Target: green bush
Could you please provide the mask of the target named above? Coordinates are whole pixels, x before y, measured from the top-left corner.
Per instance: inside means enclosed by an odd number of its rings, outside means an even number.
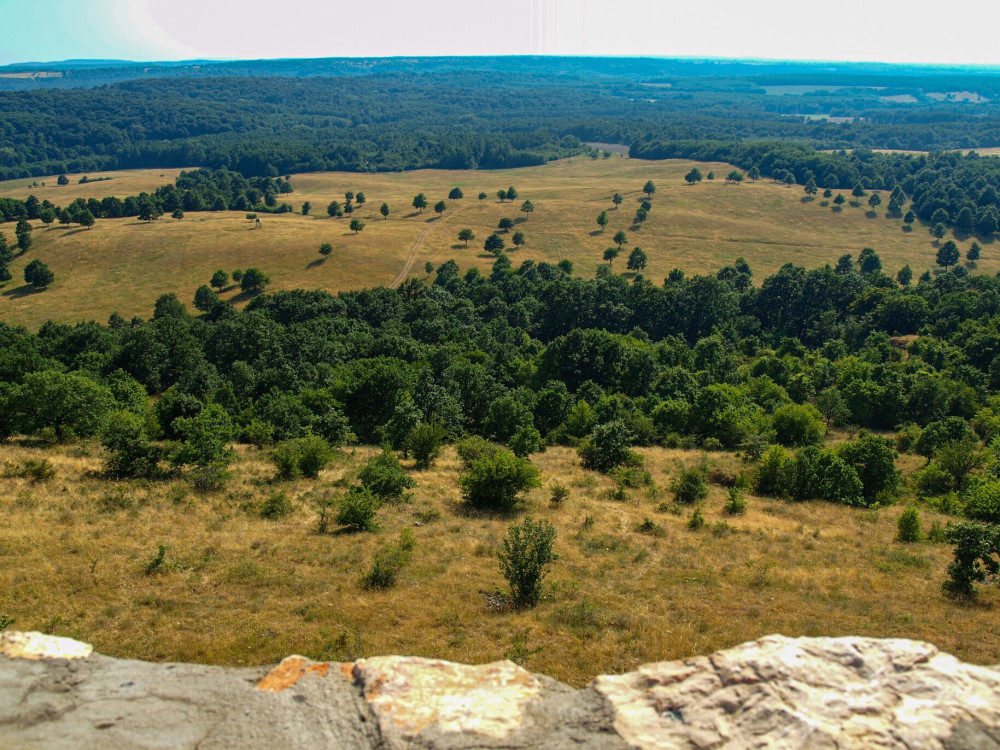
[[[277,519],[282,518],[292,513],[293,507],[285,492],[280,491],[269,496],[262,505],[259,512],[260,517],[266,519]]]
[[[971,484],[963,495],[965,516],[972,520],[993,524],[1000,524],[1000,481],[980,480]]]
[[[897,523],[897,541],[907,543],[920,542],[923,538],[923,534],[921,526],[919,511],[915,507],[911,507],[904,510],[899,517]]]
[[[687,527],[691,530],[699,530],[705,526],[706,522],[703,515],[701,507],[700,506],[695,508],[687,522]]]
[[[1000,531],[994,526],[980,523],[962,522],[948,527],[945,532],[947,541],[955,545],[953,562],[947,568],[948,578],[941,584],[945,593],[956,598],[969,599],[976,597],[975,583],[987,580],[988,575],[996,575],[1000,570],[1000,566],[995,557],[1000,551]]]
[[[935,462],[931,461],[922,469],[915,474],[915,481],[918,492],[923,495],[938,496],[948,493],[952,488],[953,480],[951,474]]]
[[[775,410],[772,419],[772,423],[777,443],[788,446],[803,446],[821,444],[825,430],[820,413],[814,406],[806,404],[792,404],[782,406]]]
[[[309,435],[305,437],[285,441],[276,446],[271,455],[271,459],[277,469],[279,479],[290,480],[303,477],[316,478],[320,472],[332,458],[334,452],[325,439],[314,435]]]
[[[493,457],[502,447],[479,436],[471,436],[461,440],[456,445],[456,452],[467,468],[474,461],[480,459]]]
[[[460,483],[464,499],[472,506],[484,510],[499,512],[509,512],[515,509],[518,504],[520,494],[540,485],[538,470],[527,460],[516,456],[506,449],[498,447],[493,455],[472,460],[465,472],[460,475]]]
[[[519,427],[513,436],[509,439],[509,446],[516,456],[523,458],[528,456],[529,454],[538,452],[544,449],[541,436],[538,430],[533,426],[528,423]]]
[[[748,505],[742,490],[738,486],[734,486],[728,489],[727,503],[724,506],[724,512],[730,515],[741,515],[746,512]]]
[[[428,469],[440,454],[446,432],[439,423],[429,423],[425,422],[414,428],[410,433],[408,439],[408,446],[414,457],[416,469]]]
[[[897,451],[902,454],[909,453],[913,448],[920,436],[922,431],[918,425],[911,423],[899,427],[896,434],[895,445]]]
[[[381,505],[378,498],[361,486],[353,486],[340,501],[337,508],[336,523],[352,531],[363,531],[376,532],[380,527],[377,518],[377,511]]]
[[[509,584],[514,605],[520,608],[534,606],[539,601],[541,594],[541,584],[549,566],[557,557],[552,550],[556,534],[555,528],[547,521],[543,520],[536,522],[529,517],[524,519],[523,524],[511,524],[503,541],[501,550],[498,554],[501,572]]]
[[[403,529],[397,542],[386,544],[376,555],[370,569],[362,578],[362,586],[367,589],[379,589],[383,590],[391,588],[396,584],[399,573],[409,564],[415,544],[415,539],[413,533],[410,529]]]
[[[564,486],[558,483],[551,486],[550,504],[557,507],[561,505],[569,496],[569,490]]]
[[[788,451],[780,446],[771,446],[762,454],[754,481],[755,494],[768,497],[788,497],[791,493],[791,488],[794,481],[795,463]]]
[[[157,472],[157,465],[161,451],[151,444],[143,420],[134,413],[127,411],[117,411],[110,414],[100,433],[100,440],[107,452],[105,463],[105,472],[108,476],[116,478],[135,477],[153,477]]]
[[[367,462],[360,472],[358,478],[362,486],[384,500],[397,501],[405,498],[405,491],[416,486],[416,482],[405,472],[396,456],[388,447],[384,447],[382,453]]]
[[[622,420],[613,420],[604,424],[597,425],[579,447],[578,451],[584,468],[595,470],[605,473],[618,466],[632,466],[641,465],[641,457],[630,448],[635,437]]]
[[[676,502],[685,505],[692,505],[708,496],[708,485],[706,479],[706,473],[703,467],[688,469],[682,469],[678,475],[672,480],[671,487]]]

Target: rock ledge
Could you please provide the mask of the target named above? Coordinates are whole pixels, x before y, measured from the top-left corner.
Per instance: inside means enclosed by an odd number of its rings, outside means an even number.
[[[645,665],[625,675],[601,676],[579,691],[506,661],[474,666],[414,657],[376,657],[343,664],[313,662],[303,656],[289,656],[274,668],[240,669],[119,660],[92,653],[90,645],[39,633],[0,633],[0,746],[22,748],[287,747],[400,748],[626,748],[1000,748],[1000,670],[966,664],[926,643],[899,639],[767,637],[704,657]]]

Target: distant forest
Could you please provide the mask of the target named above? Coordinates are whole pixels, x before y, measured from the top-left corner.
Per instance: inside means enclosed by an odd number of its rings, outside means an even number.
[[[962,149],[1000,145],[1000,80],[981,71],[856,65],[828,66],[691,61],[533,58],[443,58],[426,60],[287,61],[173,65],[64,65],[53,78],[11,78],[20,70],[0,69],[0,90],[0,102],[0,180],[124,168],[223,167],[250,177],[274,177],[308,170],[386,171],[422,168],[504,168],[533,165],[586,151],[585,141],[630,144],[636,157],[655,154],[651,144],[704,140],[734,143],[765,139],[792,140],[810,149]]]

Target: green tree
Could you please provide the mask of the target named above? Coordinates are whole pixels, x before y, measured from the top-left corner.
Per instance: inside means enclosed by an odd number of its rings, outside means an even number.
[[[897,492],[899,484],[899,473],[895,466],[896,453],[892,440],[870,434],[864,434],[856,441],[842,444],[838,451],[841,458],[854,469],[862,483],[864,498],[869,505],[877,501],[878,497],[884,494],[892,496]]]
[[[614,259],[616,259],[620,251],[614,247],[610,247],[605,250],[603,255],[603,259],[608,262],[609,266],[612,266]]]
[[[630,449],[635,435],[623,420],[617,419],[594,427],[589,437],[584,440],[578,450],[584,468],[606,473],[619,466],[635,466],[641,464],[641,457]]]
[[[637,209],[636,214],[634,221],[636,224],[640,224],[644,223],[648,216],[648,210],[642,207]]]
[[[157,466],[160,456],[160,450],[150,442],[143,419],[134,413],[126,411],[115,411],[110,414],[101,429],[100,436],[101,443],[107,453],[104,464],[104,472],[112,478],[129,478],[133,477],[150,478],[157,474]]]
[[[510,587],[512,601],[517,608],[534,607],[541,598],[541,585],[550,565],[557,557],[552,550],[556,534],[555,528],[547,521],[543,520],[536,522],[527,517],[522,524],[511,524],[503,541],[501,550],[498,554],[501,573],[507,581]]]
[[[365,222],[359,219],[352,219],[350,223],[350,229],[357,234],[365,228]]]
[[[685,181],[689,184],[694,184],[698,182],[702,181],[702,174],[698,168],[694,167],[684,176]]]
[[[378,497],[385,501],[398,501],[404,499],[406,490],[416,486],[416,482],[403,469],[395,454],[386,446],[379,455],[368,461],[359,473],[358,478],[361,485]]]
[[[869,198],[868,203],[869,207],[874,211],[876,210],[878,206],[882,204],[882,200],[878,192],[873,192]]]
[[[792,403],[780,407],[773,413],[772,422],[776,439],[779,444],[787,446],[799,446],[816,445],[821,443],[825,432],[820,412],[813,406],[805,404],[796,404]]]
[[[921,526],[919,511],[915,507],[911,507],[904,510],[900,515],[897,521],[897,533],[896,540],[905,543],[913,543],[921,541],[923,537]]]
[[[953,562],[947,568],[948,577],[942,586],[945,593],[956,598],[971,599],[976,596],[975,583],[987,581],[988,576],[996,576],[1000,571],[1000,565],[997,561],[997,556],[1000,551],[1000,534],[996,526],[980,523],[963,522],[949,525],[945,532],[947,541],[955,545]]]
[[[812,196],[816,195],[818,191],[818,187],[814,178],[810,177],[805,186],[804,187],[804,191],[808,196]]]
[[[415,467],[419,469],[428,469],[440,454],[446,434],[444,429],[438,422],[424,422],[413,429],[408,438],[408,446],[415,459]]]
[[[913,211],[908,211],[905,215],[903,220],[905,225],[909,228],[914,222],[916,218]]]
[[[513,220],[507,217],[504,217],[499,220],[498,224],[498,228],[504,232],[508,232],[514,225]]]
[[[172,427],[181,438],[181,442],[169,459],[177,466],[186,465],[190,466],[223,468],[230,463],[234,455],[229,446],[234,434],[232,421],[224,409],[219,404],[208,404],[194,417],[179,417],[173,420]]]
[[[15,388],[7,402],[7,408],[14,411],[13,419],[19,431],[31,436],[51,429],[59,443],[74,437],[84,437],[96,434],[109,413],[113,404],[112,394],[106,387],[98,384],[82,373],[63,373],[53,370],[26,373],[21,384]]]
[[[493,233],[488,237],[484,243],[484,248],[487,252],[491,252],[497,255],[503,250],[505,245],[502,237],[497,233]]]
[[[748,170],[747,176],[751,181],[755,182],[760,178],[761,174],[759,168],[755,165]]]
[[[447,203],[443,200],[439,200],[434,206],[434,210],[439,216],[443,214],[447,207]]]
[[[738,184],[742,182],[744,177],[742,173],[738,170],[733,170],[726,176],[726,182],[729,183]]]
[[[194,306],[199,310],[203,312],[208,312],[217,304],[221,301],[218,296],[209,285],[202,284],[196,291],[194,297]]]
[[[507,200],[512,201],[516,200],[518,197],[518,192],[513,186],[509,186],[506,192],[506,196]]]
[[[525,236],[523,232],[518,231],[513,234],[511,239],[512,243],[515,247],[519,247],[525,243]]]
[[[529,200],[525,200],[520,208],[521,212],[525,214],[525,220],[535,211],[533,203]]]
[[[459,231],[458,235],[458,239],[465,242],[465,246],[468,247],[469,241],[475,239],[475,235],[471,229],[466,228]]]
[[[303,477],[310,478],[316,478],[321,470],[329,463],[334,453],[333,449],[323,437],[316,435],[307,435],[303,437],[286,440],[277,445],[271,455],[271,460],[277,470],[278,479],[291,480]]]
[[[76,222],[80,225],[89,229],[95,224],[95,218],[93,213],[87,209],[83,209],[76,214]],[[183,212],[181,212],[181,217],[175,216],[172,218],[183,218]]]
[[[252,267],[247,269],[241,274],[240,287],[243,292],[255,294],[261,292],[270,282],[270,278],[262,270]],[[234,281],[236,277],[235,271],[233,275]]]
[[[499,189],[496,194],[502,204],[506,200],[507,196],[507,191],[503,189]]]
[[[387,203],[383,202],[379,210],[385,221],[390,213],[390,209]]]
[[[47,265],[36,258],[26,265],[24,272],[24,278],[25,282],[39,289],[45,289],[54,282],[54,275]]]
[[[184,218],[184,213],[181,208],[177,208],[171,213],[171,217],[176,220],[180,220]]]
[[[378,498],[363,487],[353,486],[348,492],[338,503],[337,508],[336,522],[350,531],[357,532],[375,532],[379,530],[380,526],[377,519],[377,511],[381,504]]]
[[[649,179],[645,184],[642,189],[645,194],[650,197],[656,192],[656,187],[654,183]]]
[[[957,264],[960,259],[960,253],[957,245],[954,241],[949,240],[940,247],[936,255],[936,260],[937,264],[947,269],[950,266]]]
[[[932,236],[938,241],[944,237],[947,232],[947,228],[944,224],[939,222],[933,225],[929,231]]]
[[[909,286],[912,280],[913,274],[911,267],[908,264],[901,268],[896,277],[898,283],[902,286]]]
[[[302,206],[301,211],[302,215],[307,216],[311,209],[311,204],[309,201],[305,201]]]
[[[412,207],[417,209],[421,213],[428,205],[426,197],[422,192],[413,197],[412,203]]]
[[[860,182],[856,182],[852,190],[852,195],[858,203],[859,202],[861,198],[867,195],[867,193],[862,183]]]
[[[523,493],[540,486],[539,472],[527,459],[517,457],[508,449],[498,446],[492,452],[472,459],[465,470],[460,475],[459,480],[464,500],[472,507],[492,512],[508,513],[516,509]]]
[[[626,232],[624,230],[620,230],[613,236],[612,240],[617,244],[620,249],[622,245],[626,243],[628,239]]]
[[[224,270],[219,269],[214,272],[210,281],[210,285],[220,291],[228,284],[229,276]]]
[[[608,216],[607,211],[602,210],[597,217],[596,221],[603,231],[608,224],[610,220]]]
[[[619,192],[615,192],[612,198],[612,201],[616,207],[616,208],[622,204],[624,200],[623,196]]]
[[[327,208],[327,212],[330,217],[337,217],[342,215],[342,211],[339,203],[335,200],[330,202]]]
[[[966,258],[970,263],[974,264],[981,258],[981,247],[977,241],[973,241],[966,254]]]
[[[627,263],[628,270],[635,272],[639,272],[646,268],[647,264],[647,255],[640,247],[636,246],[630,254]]]
[[[840,206],[844,203],[846,199],[842,193],[838,193],[833,201],[836,206]]]
[[[355,200],[358,205],[364,205],[366,202],[366,195],[362,192],[358,192],[355,197]]]
[[[456,185],[449,193],[448,198],[451,200],[456,200],[464,198],[463,191]]]
[[[60,174],[57,178],[57,185],[62,186],[68,185],[70,181],[69,181],[68,177],[64,174]]]
[[[325,257],[331,256],[333,248],[331,243],[321,243],[319,247],[319,254]]]

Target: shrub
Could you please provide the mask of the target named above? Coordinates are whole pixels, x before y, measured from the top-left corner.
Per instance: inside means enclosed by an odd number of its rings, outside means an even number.
[[[542,442],[541,435],[535,427],[529,424],[525,424],[520,426],[513,436],[509,439],[509,445],[514,454],[522,458],[527,456],[532,453],[538,452],[544,448]]]
[[[788,497],[794,480],[794,461],[786,449],[779,446],[772,446],[764,452],[761,458],[754,481],[755,492],[759,495],[770,497]]]
[[[1000,524],[1000,481],[979,480],[975,482],[968,488],[963,497],[965,503],[964,512],[965,516],[972,520],[995,524]]]
[[[231,474],[225,466],[213,465],[212,466],[194,467],[187,472],[186,477],[196,492],[203,494],[220,491],[225,485]]]
[[[530,517],[525,519],[522,524],[511,524],[503,541],[501,550],[498,554],[501,572],[509,584],[514,605],[520,608],[534,606],[539,601],[541,594],[541,583],[550,565],[557,557],[552,550],[556,534],[555,528],[546,520],[535,522]]]
[[[943,582],[942,587],[945,593],[956,598],[970,599],[976,596],[975,583],[985,581],[988,575],[996,575],[1000,570],[1000,566],[994,556],[1000,551],[1000,536],[996,527],[980,523],[962,522],[948,527],[945,532],[947,541],[955,545],[953,562],[947,568],[948,578]]]
[[[952,487],[952,475],[935,462],[931,461],[915,475],[916,486],[919,492],[924,495],[939,496],[948,493]]]
[[[916,453],[927,458],[932,458],[939,448],[949,441],[959,441],[975,438],[975,434],[964,419],[960,417],[949,417],[943,420],[929,423],[922,431],[914,443],[913,448]]]
[[[641,457],[630,449],[634,436],[622,420],[613,420],[594,427],[590,435],[581,445],[578,451],[584,468],[596,470],[605,473],[618,466],[629,465],[641,465]]]
[[[904,510],[899,517],[897,523],[897,541],[907,543],[918,542],[922,540],[923,536],[920,519],[919,512],[915,507],[911,507]]]
[[[703,515],[701,507],[696,507],[687,521],[687,527],[691,530],[699,530],[705,526],[706,522]]]
[[[460,475],[460,483],[464,499],[476,508],[498,512],[510,512],[517,506],[520,494],[540,485],[537,469],[527,460],[516,456],[506,449],[498,447],[493,455],[472,460],[466,471]]]
[[[319,436],[311,435],[305,437],[286,441],[279,444],[272,453],[271,459],[277,469],[279,479],[290,480],[302,477],[315,478],[333,456],[333,451],[327,442]]]
[[[456,445],[456,451],[466,467],[476,460],[486,458],[492,458],[502,447],[479,436],[471,436],[459,441]]]
[[[280,491],[269,496],[262,505],[259,512],[260,517],[266,519],[275,519],[282,518],[292,513],[293,507],[285,492]]]
[[[741,515],[746,512],[748,505],[743,493],[741,489],[736,486],[729,488],[727,501],[724,507],[724,512],[730,515]]]
[[[792,403],[779,407],[773,414],[772,422],[777,442],[787,446],[801,446],[814,445],[821,442],[825,431],[821,416],[817,409],[813,405]]]
[[[435,422],[429,423],[425,422],[414,428],[410,433],[408,439],[408,445],[414,456],[416,469],[428,469],[440,454],[445,435],[445,430],[441,425]]]
[[[569,489],[560,484],[551,485],[550,504],[557,507],[561,505],[569,496]]]
[[[403,469],[399,461],[395,455],[388,447],[384,447],[381,454],[367,462],[360,472],[358,477],[361,485],[383,500],[400,500],[405,498],[405,490],[415,487],[416,483]]]
[[[720,451],[724,449],[722,442],[717,437],[708,437],[703,440],[702,447],[707,451]]]
[[[367,589],[379,589],[383,590],[391,588],[396,584],[398,575],[409,563],[415,543],[413,532],[409,529],[402,529],[398,542],[388,543],[376,554],[369,572],[362,577],[362,586]]]
[[[55,470],[51,463],[48,459],[27,459],[22,462],[20,466],[16,467],[9,463],[5,465],[4,476],[14,476],[27,479],[33,484],[42,483],[47,481],[55,476]]]
[[[895,446],[897,451],[902,454],[910,452],[921,435],[922,430],[917,424],[909,423],[899,428],[896,433]]]
[[[691,505],[707,497],[708,493],[705,468],[699,467],[691,469],[684,469],[673,479],[671,486],[676,502],[685,505]]]
[[[899,473],[895,467],[896,454],[893,443],[890,439],[870,434],[864,434],[855,441],[843,444],[838,450],[840,456],[857,474],[862,483],[864,499],[869,505],[880,495],[893,495],[897,492],[899,483]]]
[[[338,524],[352,531],[363,531],[376,532],[380,527],[377,520],[377,511],[380,506],[378,499],[365,488],[354,485],[340,501],[338,505],[336,519]]]
[[[108,453],[105,463],[105,473],[113,478],[134,477],[150,477],[155,474],[160,453],[159,449],[151,445],[143,420],[137,415],[127,411],[119,411],[111,413],[100,434],[100,441]]]

